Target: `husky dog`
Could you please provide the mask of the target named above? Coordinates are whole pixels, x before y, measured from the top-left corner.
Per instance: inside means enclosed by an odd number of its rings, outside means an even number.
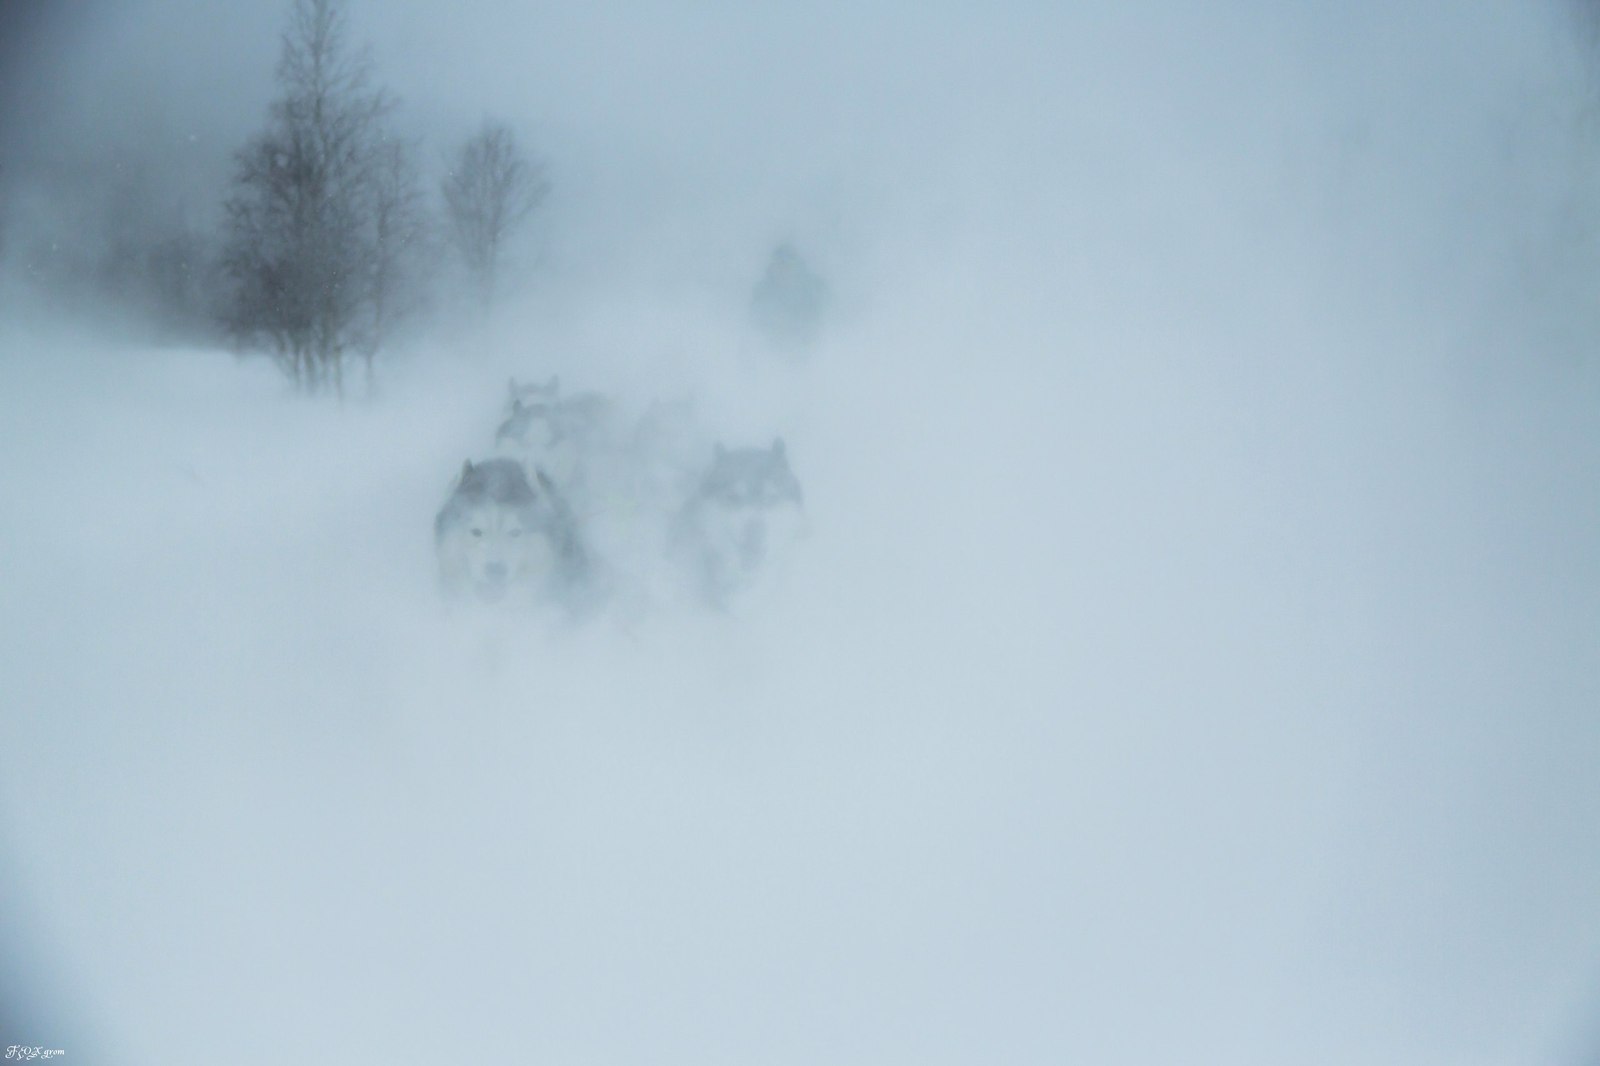
[[[514,377],[509,380],[508,389],[510,402],[507,415],[498,428],[495,438],[496,446],[523,449],[544,446],[554,437],[554,411],[559,395],[559,378],[552,376],[546,384],[520,385]]]
[[[587,468],[604,446],[612,405],[597,393],[582,393],[567,397],[560,396],[558,377],[552,377],[544,385],[519,385],[513,377],[509,383],[511,404],[508,414],[495,434],[496,450],[519,457],[530,470],[543,469],[565,492],[581,491]]]
[[[441,586],[449,597],[492,603],[512,598],[554,598],[571,604],[571,596],[586,582],[589,566],[571,513],[556,487],[542,471],[536,471],[536,488],[518,462],[500,457],[475,464],[468,460],[434,523]]]
[[[559,376],[552,376],[545,383],[522,384],[512,377],[508,382],[509,403],[507,420],[502,424],[501,432],[520,440],[534,423],[542,423],[546,428],[564,435],[582,436],[593,431],[611,416],[611,404],[603,395],[592,391],[562,396]]]
[[[767,448],[728,448],[715,444],[712,462],[682,512],[675,542],[700,593],[714,606],[723,607],[742,590],[752,584],[775,549],[780,550],[799,535],[803,522],[803,496],[799,482],[790,467],[784,442],[779,437]]]
[[[524,402],[521,398],[514,398],[509,412],[496,431],[494,444],[498,450],[530,455],[542,460],[548,460],[553,456],[559,436],[555,425],[554,404],[543,401]]]

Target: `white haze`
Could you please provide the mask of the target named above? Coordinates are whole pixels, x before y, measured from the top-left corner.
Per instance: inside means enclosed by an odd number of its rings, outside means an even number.
[[[549,155],[556,193],[520,261],[524,298],[484,330],[434,331],[391,360],[375,403],[298,400],[266,364],[216,351],[138,347],[49,319],[44,298],[13,278],[0,305],[0,913],[3,1043],[65,1048],[68,1062],[958,1063],[1573,1064],[1600,1054],[1600,324],[1593,310],[1598,169],[1579,48],[1559,9],[1533,4],[1198,5],[1173,1],[1047,15],[1034,5],[835,5],[766,15],[736,4],[524,11],[520,5],[356,5],[351,23],[430,140],[503,114]],[[769,594],[727,618],[677,609],[576,628],[444,612],[434,592],[430,522],[461,459],[486,453],[508,374],[545,374],[639,398],[693,393],[731,442],[784,435],[805,490],[813,536]],[[836,296],[822,344],[800,365],[769,358],[740,317],[768,249],[788,236],[814,259]],[[138,36],[88,24],[51,78],[110,87],[107,53],[185,78],[218,64],[181,4],[146,3]],[[272,31],[219,37],[246,73],[270,68]],[[141,100],[181,130],[194,89]],[[241,139],[266,107],[266,81],[236,119]]]

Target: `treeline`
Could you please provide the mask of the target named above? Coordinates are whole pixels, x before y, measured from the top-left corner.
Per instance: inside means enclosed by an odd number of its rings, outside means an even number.
[[[417,148],[393,128],[394,98],[373,84],[369,54],[350,47],[341,0],[295,0],[277,71],[279,89],[265,129],[241,151],[226,211],[222,266],[231,284],[223,313],[227,331],[241,347],[265,347],[299,388],[343,393],[350,357],[359,356],[371,385],[374,359],[400,323],[423,303],[430,278],[432,226],[417,164]],[[489,121],[461,147],[442,188],[445,223],[440,236],[456,250],[485,308],[494,296],[506,239],[549,191],[542,169],[523,155],[509,127]]]
[[[500,292],[508,242],[551,190],[543,164],[526,152],[509,126],[490,120],[454,147],[447,172],[432,189],[424,178],[420,142],[400,131],[397,98],[377,82],[370,52],[352,43],[344,0],[292,0],[280,45],[273,98],[260,130],[235,151],[226,177],[192,145],[150,143],[98,153],[94,161],[34,176],[32,187],[5,173],[0,211],[0,254],[38,290],[69,304],[137,316],[172,338],[229,342],[241,351],[266,353],[302,391],[345,394],[357,372],[370,389],[377,355],[439,302],[448,268],[465,280],[469,300],[486,312]]]

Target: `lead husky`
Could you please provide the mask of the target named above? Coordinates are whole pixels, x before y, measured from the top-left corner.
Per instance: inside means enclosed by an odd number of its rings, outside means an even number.
[[[554,484],[542,471],[536,471],[537,488],[519,463],[509,459],[500,458],[465,464],[435,522],[435,540],[441,587],[448,597],[490,603],[511,600],[554,600],[570,605],[589,580],[588,562],[572,514]]]
[[[756,580],[774,552],[781,552],[804,531],[803,497],[800,485],[790,466],[783,440],[779,437],[767,448],[729,448],[716,444],[712,462],[681,513],[675,539],[679,555],[689,567],[690,577],[704,599],[713,606],[723,607]]]

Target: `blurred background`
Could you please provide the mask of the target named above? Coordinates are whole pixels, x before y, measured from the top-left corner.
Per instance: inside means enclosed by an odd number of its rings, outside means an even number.
[[[0,0],[0,1044],[62,1049],[72,1063],[399,1062],[462,1057],[550,1062],[1588,1064],[1600,1060],[1600,307],[1600,63],[1592,5],[1571,3],[1190,4],[598,4]],[[785,438],[812,531],[767,595],[725,613],[672,603],[568,626],[494,612],[446,612],[434,588],[433,519],[463,461],[488,455],[511,377],[550,377],[630,407],[685,401],[711,437],[738,446]],[[315,188],[320,215],[297,228],[285,206]]]

